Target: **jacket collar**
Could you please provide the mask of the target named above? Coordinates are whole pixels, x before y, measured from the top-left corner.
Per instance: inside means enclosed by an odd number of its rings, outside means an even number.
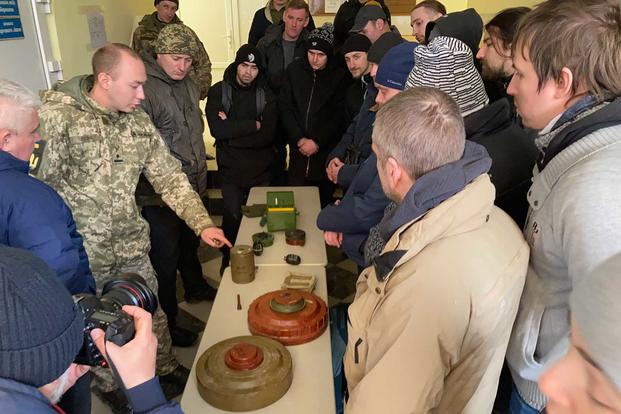
[[[7,398],[18,403],[24,410],[24,412],[33,412],[29,410],[38,410],[35,412],[42,412],[43,410],[50,411],[55,409],[47,398],[36,388],[30,385],[25,384],[6,378],[0,378],[0,405],[2,405],[2,398]]]
[[[501,129],[511,122],[511,118],[512,116],[509,101],[505,98],[498,100],[469,115],[464,118],[464,124],[466,132],[466,137],[470,139],[475,136],[492,134],[493,132]]]
[[[543,156],[538,162],[539,169],[543,170],[551,161],[554,158],[571,145],[585,137],[591,133],[604,128],[621,124],[621,98],[617,98],[611,102],[599,102],[593,97],[588,96],[578,102],[566,111],[563,114],[556,122],[552,130],[548,134],[542,135],[537,139],[540,148],[545,148]]]
[[[467,185],[478,177],[488,172],[491,166],[491,159],[483,146],[466,140],[464,154],[460,160],[450,163],[428,173],[417,179],[414,185],[394,211],[385,217],[379,225],[380,234],[384,240],[391,240],[395,238],[412,224],[447,200],[463,190]],[[379,263],[379,269],[376,265],[376,275],[379,281],[385,279],[390,271],[403,255],[392,255],[387,256],[383,254],[374,260]],[[390,248],[387,242],[384,251],[396,250],[396,245]]]
[[[4,151],[0,151],[0,171],[4,171],[15,170],[27,173],[29,172],[29,163],[25,161],[19,159],[15,157],[9,153]]]
[[[495,189],[487,174],[481,174],[461,190],[432,209],[426,212],[424,216],[415,218],[401,226],[388,241],[381,255],[376,258],[373,263],[377,281],[381,284],[385,284],[399,267],[413,258],[429,245],[439,240],[452,236],[469,232],[481,227],[488,219],[493,206],[495,195]]]
[[[65,82],[59,82],[50,90],[43,92],[43,99],[44,103],[51,102],[58,102],[76,107],[80,111],[90,112],[97,116],[102,116],[107,118],[113,123],[115,123],[124,116],[130,115],[124,113],[108,110],[99,104],[88,95],[92,89],[94,84],[94,79],[93,75],[81,75],[73,78]]]

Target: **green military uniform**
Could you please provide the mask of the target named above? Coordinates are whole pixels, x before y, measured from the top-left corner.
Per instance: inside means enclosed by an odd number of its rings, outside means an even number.
[[[144,277],[152,290],[157,293],[157,279],[148,258],[150,247],[148,225],[139,213],[135,200],[135,192],[140,173],[144,174],[168,206],[179,215],[197,235],[213,224],[199,197],[193,190],[181,168],[180,162],[172,156],[146,113],[140,109],[127,113],[107,111],[87,95],[93,85],[93,76],[80,76],[58,84],[51,90],[43,93],[43,106],[40,112],[43,152],[34,173],[57,190],[71,208],[90,260],[92,272],[99,289],[108,280],[124,272],[136,272]],[[173,371],[178,365],[171,352],[171,342],[164,313],[159,308],[154,317],[154,330],[158,338],[158,375],[164,375]],[[99,388],[104,392],[116,387],[108,370],[99,370],[97,379]]]
[[[175,15],[173,19],[170,23],[161,22],[157,17],[157,12],[154,13],[143,17],[133,35],[132,44],[132,48],[139,54],[148,46],[153,46],[162,28],[169,24],[183,24],[181,20]],[[197,52],[193,58],[192,69],[189,75],[199,88],[201,100],[206,98],[212,82],[211,65],[210,59],[204,46],[196,34],[192,31],[199,46]]]

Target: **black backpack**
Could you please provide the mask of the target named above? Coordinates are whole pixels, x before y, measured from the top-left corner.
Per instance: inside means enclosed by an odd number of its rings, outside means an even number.
[[[222,104],[224,111],[228,116],[230,109],[232,105],[232,86],[228,82],[224,81],[222,84]],[[256,91],[256,107],[257,115],[259,118],[261,117],[266,105],[266,94],[264,88],[261,86],[257,86]]]

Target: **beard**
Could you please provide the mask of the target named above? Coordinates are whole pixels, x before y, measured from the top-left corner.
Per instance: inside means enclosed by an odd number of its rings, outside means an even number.
[[[497,80],[499,80],[507,76],[503,73],[503,72],[501,67],[492,67],[485,63],[482,63],[482,71],[481,75],[484,80],[492,81]]]

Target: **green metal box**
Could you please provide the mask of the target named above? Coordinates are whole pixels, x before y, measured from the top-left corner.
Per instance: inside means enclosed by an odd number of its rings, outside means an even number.
[[[292,230],[296,229],[297,212],[295,207],[294,194],[292,191],[279,191],[277,192],[267,192],[267,231],[272,232],[277,231]]]

